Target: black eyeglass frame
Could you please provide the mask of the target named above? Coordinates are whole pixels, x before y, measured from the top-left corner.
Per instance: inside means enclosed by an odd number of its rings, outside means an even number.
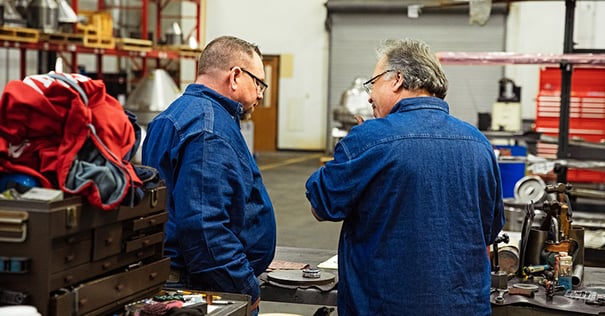
[[[374,83],[382,76],[390,72],[398,71],[395,69],[388,69],[384,71],[366,81],[362,84],[365,89],[368,93],[371,93]]]
[[[268,88],[268,84],[266,83],[262,80],[249,71],[244,68],[240,67],[239,67],[243,72],[247,74],[254,79],[257,85],[260,89],[259,93],[263,94],[266,90]]]

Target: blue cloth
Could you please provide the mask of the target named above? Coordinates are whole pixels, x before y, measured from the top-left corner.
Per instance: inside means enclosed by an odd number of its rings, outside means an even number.
[[[494,241],[504,224],[501,183],[497,160],[489,142],[476,128],[449,115],[449,107],[443,100],[432,97],[420,97],[401,100],[385,118],[373,119],[352,128],[348,135],[337,143],[333,159],[310,176],[306,183],[307,197],[320,220],[343,221],[338,252],[339,275],[338,294],[338,315],[490,315],[490,264],[486,247]]]
[[[189,280],[190,289],[196,289],[249,294],[253,303],[260,295],[258,276],[268,267],[274,256],[276,241],[276,222],[273,208],[256,163],[245,142],[239,126],[239,118],[242,112],[241,104],[225,97],[202,85],[192,83],[179,98],[149,124],[142,152],[143,164],[156,168],[166,182],[168,191],[167,209],[169,213],[169,219],[165,226],[165,253],[171,260],[171,268],[180,271],[183,279]]]

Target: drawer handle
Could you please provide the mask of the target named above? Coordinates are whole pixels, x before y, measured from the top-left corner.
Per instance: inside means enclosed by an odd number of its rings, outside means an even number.
[[[149,279],[152,280],[153,280],[157,277],[158,273],[156,272],[152,272],[151,274],[150,272]]]
[[[154,189],[150,191],[150,205],[152,209],[156,207],[158,203],[158,193],[156,189]]]
[[[74,280],[74,276],[73,275],[69,275],[64,278],[65,283],[69,283],[73,281]]]
[[[27,223],[29,214],[26,212],[0,211],[0,242],[9,242],[20,243],[26,240],[27,236]]]
[[[105,269],[109,268],[112,264],[111,262],[105,262],[102,266],[103,269]]]
[[[65,218],[65,222],[67,229],[76,228],[78,225],[80,214],[79,210],[80,209],[75,206],[71,206],[66,208]]]
[[[122,291],[123,290],[125,286],[123,284],[119,284],[114,288],[118,291]]]
[[[65,262],[70,262],[74,260],[75,259],[75,255],[71,254],[73,255],[67,255],[65,258]]]
[[[155,220],[157,219],[153,219],[149,220],[149,225],[151,226],[155,225],[157,221]]]
[[[113,243],[113,238],[110,237],[105,240],[105,245],[109,246],[110,245]]]
[[[78,301],[79,306],[83,306],[83,305],[87,304],[88,300],[89,299],[82,299]]]

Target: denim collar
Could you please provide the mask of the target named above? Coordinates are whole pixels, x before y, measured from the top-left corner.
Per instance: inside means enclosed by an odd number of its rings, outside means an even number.
[[[420,109],[434,109],[443,111],[449,114],[449,107],[447,103],[443,100],[439,98],[435,97],[413,97],[411,98],[406,98],[401,100],[391,109],[390,114],[398,112],[403,112],[415,110]]]
[[[221,105],[234,119],[239,125],[240,118],[244,113],[242,104],[229,98],[202,84],[191,84],[187,86],[184,94],[190,94],[196,96],[201,96],[213,100]]]

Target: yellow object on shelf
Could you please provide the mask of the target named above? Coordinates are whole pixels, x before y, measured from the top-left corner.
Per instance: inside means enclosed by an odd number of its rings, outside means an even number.
[[[88,35],[96,36],[102,38],[109,38],[113,37],[113,21],[111,16],[109,12],[99,11],[89,11],[83,10],[79,12],[79,16],[85,16],[87,23],[77,23],[77,29],[78,33],[82,33]]]
[[[116,38],[116,47],[119,49],[131,51],[152,51],[153,42],[151,40],[147,40],[128,38]]]
[[[36,29],[26,28],[12,27],[4,26],[0,26],[0,40],[9,40],[18,42],[22,42],[37,43],[39,40],[40,35],[40,31]]]

